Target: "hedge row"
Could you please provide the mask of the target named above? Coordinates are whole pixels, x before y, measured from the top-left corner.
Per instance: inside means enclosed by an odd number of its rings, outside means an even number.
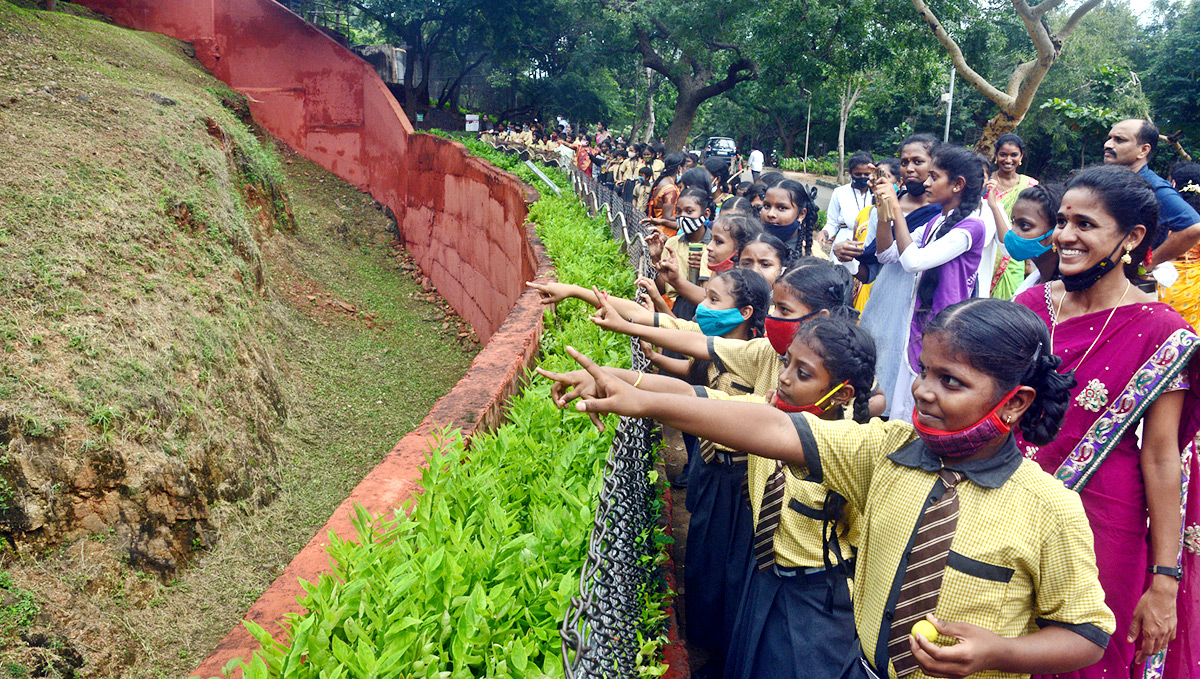
[[[307,612],[286,620],[290,642],[280,642],[249,620],[245,624],[263,646],[249,662],[232,661],[225,674],[241,665],[246,679],[409,677],[452,679],[475,677],[564,677],[559,630],[571,596],[576,595],[613,426],[598,434],[587,418],[555,409],[549,398],[549,384],[536,379],[513,400],[507,423],[491,434],[476,434],[467,450],[457,432],[446,432],[431,452],[420,482],[423,493],[393,514],[373,516],[357,511],[355,541],[331,538],[328,552],[335,565],[332,574],[304,584],[307,594],[299,600]],[[542,198],[529,212],[562,281],[584,285],[596,284],[622,296],[633,294],[630,271],[603,221],[589,218],[561,172],[545,170],[564,191],[560,197],[541,185]],[[566,302],[547,315],[541,364],[552,371],[574,367],[563,349],[569,344],[609,365],[628,365],[628,338],[603,332],[587,320],[591,309],[580,302]],[[536,185],[540,182],[526,166],[482,143],[466,141],[472,152]],[[642,674],[658,675],[661,638],[649,640],[643,656],[651,659]],[[650,601],[648,615],[654,616],[659,602]]]

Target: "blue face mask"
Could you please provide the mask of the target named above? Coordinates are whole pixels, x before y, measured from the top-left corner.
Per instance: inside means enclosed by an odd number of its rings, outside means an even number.
[[[1046,234],[1036,239],[1030,239],[1019,237],[1014,230],[1010,230],[1006,233],[1004,244],[1011,258],[1018,261],[1024,261],[1037,258],[1051,249],[1051,245],[1046,245],[1041,242],[1048,238],[1050,234]]]
[[[699,325],[703,333],[707,336],[722,336],[734,329],[745,320],[738,308],[733,308],[721,310],[713,310],[704,303],[700,303],[696,308],[694,319]]]

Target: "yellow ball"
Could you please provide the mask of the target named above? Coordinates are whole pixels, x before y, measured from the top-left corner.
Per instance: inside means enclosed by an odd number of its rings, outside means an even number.
[[[935,627],[927,620],[923,619],[916,622],[913,626],[911,632],[915,636],[922,636],[931,642],[935,642],[938,633]]]

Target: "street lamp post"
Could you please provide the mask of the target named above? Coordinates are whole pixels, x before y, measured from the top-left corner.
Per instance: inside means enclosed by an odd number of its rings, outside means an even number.
[[[807,173],[807,158],[809,151],[809,134],[811,119],[811,100],[812,92],[805,88],[802,88],[809,98],[808,105],[808,111],[806,119],[806,131],[805,144],[804,159],[802,160],[803,170],[806,175]]]

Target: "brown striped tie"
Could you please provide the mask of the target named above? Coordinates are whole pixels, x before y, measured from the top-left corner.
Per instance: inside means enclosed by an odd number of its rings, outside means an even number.
[[[758,571],[765,571],[774,565],[774,537],[780,522],[785,492],[785,480],[782,462],[775,460],[775,467],[766,482],[754,537],[754,550]]]
[[[958,520],[959,504],[956,486],[963,478],[962,473],[943,468],[939,474],[945,490],[940,499],[927,507],[919,522],[892,620],[888,650],[897,677],[903,677],[915,671],[919,665],[911,652],[909,638],[913,624],[935,611],[950,548]]]

